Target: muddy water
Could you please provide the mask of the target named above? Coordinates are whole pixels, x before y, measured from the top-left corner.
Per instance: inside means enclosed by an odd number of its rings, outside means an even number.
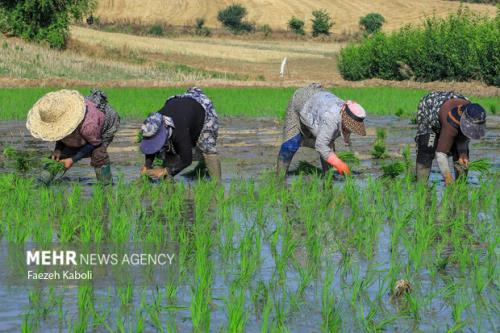
[[[219,144],[219,150],[222,157],[223,179],[226,184],[232,179],[253,177],[261,173],[274,168],[278,149],[281,142],[281,123],[271,119],[257,119],[225,118],[222,122]],[[361,158],[361,166],[354,168],[360,177],[380,174],[380,163],[371,159],[370,153],[375,137],[375,128],[383,128],[387,130],[386,142],[390,156],[397,159],[402,148],[407,144],[414,145],[415,126],[404,120],[393,117],[367,119],[368,135],[365,137],[353,136],[353,148]],[[136,178],[143,158],[134,142],[139,121],[125,121],[109,150],[113,164],[115,177],[122,177],[130,181]],[[48,154],[53,146],[30,137],[22,122],[0,122],[0,147],[11,146],[20,151],[29,151],[35,155],[43,156]],[[0,304],[0,332],[18,332],[22,321],[22,315],[29,306],[28,294],[0,287],[0,299],[9,300]],[[322,319],[318,309],[322,307],[316,293],[320,290],[316,287],[308,291],[301,311],[297,311],[288,323],[293,332],[307,332],[312,327],[318,327]],[[471,159],[486,157],[491,159],[497,171],[500,165],[498,157],[500,149],[500,117],[489,117],[487,135],[485,139],[471,144]],[[213,286],[214,312],[212,317],[214,328],[221,327],[226,320],[224,309],[224,300],[227,290],[226,281],[222,277],[217,275]],[[88,160],[84,160],[67,173],[67,180],[91,184],[95,182],[92,168],[88,164]],[[390,230],[384,229],[380,237],[379,247],[374,262],[387,263],[390,256]],[[301,148],[295,157],[291,169],[292,175],[301,161],[305,161],[319,167],[318,155],[312,149]],[[57,291],[64,294],[64,310],[74,318],[78,312],[76,289]],[[269,279],[274,269],[274,264],[271,259],[268,263],[264,258],[272,258],[268,245],[263,245],[262,256],[264,263],[259,275],[264,280]],[[189,315],[189,310],[179,310],[176,314],[179,332],[190,331]],[[189,307],[190,301],[190,291],[188,287],[182,287],[178,292],[179,305]],[[40,331],[66,331],[67,327],[58,327],[56,322],[41,322]],[[295,290],[298,284],[299,278],[296,273],[290,272],[287,278],[290,289]],[[258,322],[253,316],[249,321],[247,328],[248,332],[259,331]],[[440,181],[440,176],[435,165],[431,180]],[[179,180],[190,181],[189,177],[183,176],[195,167],[191,167],[179,176]],[[2,159],[0,166],[0,172],[10,172]],[[214,266],[223,268],[223,264],[218,258],[214,258]],[[105,290],[103,295],[98,292],[97,299],[103,299],[102,304],[106,304]],[[421,327],[421,329],[434,331],[437,326]],[[338,264],[341,256],[335,254],[333,260]],[[345,149],[341,141],[336,145],[339,150]],[[449,318],[449,313],[443,313],[436,317]],[[234,216],[244,224],[245,216]],[[378,286],[374,285],[369,293],[376,293]],[[339,282],[336,278],[335,290],[341,289]],[[344,318],[347,328],[352,320]],[[433,304],[437,309],[444,304]],[[475,182],[475,175],[471,175],[471,181]],[[426,284],[429,278],[423,277]],[[347,314],[350,309],[344,309]],[[359,263],[364,267],[365,263]]]
[[[275,119],[223,118],[219,135],[218,148],[222,158],[223,181],[228,182],[232,179],[241,177],[245,178],[255,176],[264,171],[274,169],[278,150],[281,143],[282,124]],[[415,126],[410,124],[408,120],[395,117],[372,117],[367,120],[367,137],[352,136],[354,150],[361,159],[361,165],[353,170],[361,175],[379,175],[381,162],[371,159],[370,153],[375,137],[376,128],[384,128],[386,132],[386,145],[391,158],[398,158],[403,147],[408,144],[412,147],[412,156],[416,155],[414,142]],[[121,128],[109,149],[115,177],[123,177],[127,180],[132,180],[138,177],[138,172],[143,162],[143,158],[135,142],[137,130],[140,126],[140,121],[124,121]],[[23,122],[0,122],[0,148],[11,146],[18,150],[25,150],[40,156],[49,154],[54,145],[31,138]],[[489,116],[487,136],[482,140],[471,142],[471,160],[484,157],[489,158],[497,170],[500,163],[498,156],[500,149],[500,116]],[[82,161],[66,174],[65,179],[87,183],[94,183],[94,174],[88,159]],[[290,170],[292,175],[301,161],[320,167],[317,152],[309,148],[301,148],[294,158]],[[176,178],[190,180],[186,175],[196,166],[194,162],[191,167],[187,169]],[[431,176],[431,180],[440,181],[436,163]],[[338,150],[346,150],[340,138],[336,144]],[[8,171],[7,163],[0,163],[0,171]]]

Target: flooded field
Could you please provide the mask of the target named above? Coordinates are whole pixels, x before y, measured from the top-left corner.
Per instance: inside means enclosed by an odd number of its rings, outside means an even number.
[[[235,178],[250,178],[275,168],[277,153],[281,144],[282,128],[280,122],[274,119],[236,118],[225,117],[222,121],[219,135],[218,148],[222,157],[223,179],[226,183]],[[371,152],[377,128],[385,129],[387,133],[386,144],[391,158],[401,157],[401,149],[406,145],[410,145],[413,158],[415,153],[414,140],[416,129],[408,120],[395,117],[372,117],[367,120],[367,137],[352,136],[353,149],[358,155],[362,164],[353,170],[364,176],[373,175],[380,176],[380,162],[372,159]],[[143,158],[135,141],[140,122],[125,121],[109,149],[115,177],[122,177],[127,180],[139,178],[139,170],[143,163]],[[32,138],[21,121],[2,121],[0,125],[0,148],[11,146],[17,150],[26,150],[41,156],[49,156],[53,145]],[[479,158],[489,158],[497,170],[500,163],[498,155],[500,151],[500,116],[488,116],[488,129],[485,139],[471,142],[471,160]],[[292,175],[302,161],[320,167],[318,154],[311,148],[301,148],[294,158],[290,171]],[[94,175],[88,159],[82,161],[67,174],[68,179],[93,181]],[[432,178],[437,181],[440,177],[435,163]],[[337,141],[337,150],[345,150],[342,140]],[[180,175],[189,174],[197,164],[194,164]],[[1,171],[8,171],[4,167]]]
[[[353,148],[361,159],[360,165],[353,168],[356,177],[345,180],[331,174],[322,177],[306,171],[319,167],[318,155],[311,149],[303,148],[297,153],[286,185],[279,183],[272,174],[281,140],[281,126],[278,121],[267,119],[223,118],[218,146],[222,156],[223,188],[211,182],[199,182],[187,176],[193,166],[171,183],[153,184],[140,180],[138,174],[143,159],[134,141],[139,122],[125,122],[110,149],[116,185],[111,188],[91,187],[96,181],[87,159],[68,172],[62,182],[52,187],[38,187],[31,179],[17,178],[6,160],[2,160],[0,178],[0,243],[3,254],[10,245],[31,241],[44,244],[55,242],[74,244],[145,241],[161,244],[175,244],[176,261],[169,278],[157,285],[82,284],[70,287],[0,286],[0,298],[11,300],[0,304],[0,332],[370,332],[382,331],[395,332],[494,332],[500,330],[499,307],[499,187],[500,117],[490,116],[486,139],[471,144],[471,159],[487,158],[494,164],[488,177],[473,173],[469,175],[470,187],[463,183],[444,189],[436,166],[430,178],[438,185],[430,188],[414,183],[410,173],[394,180],[382,179],[380,166],[388,160],[401,158],[401,149],[410,144],[414,160],[414,126],[395,117],[373,118],[367,121],[368,135],[363,138],[353,136]],[[38,156],[47,155],[52,147],[30,138],[22,122],[0,122],[0,144]],[[373,160],[371,154],[376,128],[385,128],[389,158],[385,161]],[[313,166],[298,172],[304,161]],[[34,169],[27,175],[37,175]]]

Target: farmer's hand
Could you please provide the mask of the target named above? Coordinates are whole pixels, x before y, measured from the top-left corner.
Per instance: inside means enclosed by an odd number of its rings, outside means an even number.
[[[336,166],[335,167],[340,174],[343,175],[350,175],[350,170],[346,163],[345,164],[342,160],[341,163],[340,163]]]
[[[149,170],[146,166],[142,166],[140,170],[141,175],[142,174],[146,174],[147,170]]]
[[[68,159],[63,159],[58,161],[63,164],[65,168],[65,169],[69,169],[73,166],[73,162],[74,163],[72,158],[66,158]]]
[[[467,169],[468,169],[469,164],[469,160],[467,156],[460,156],[458,160],[458,163]]]
[[[345,163],[341,160],[334,154],[332,153],[329,157],[327,161],[327,163],[328,163],[334,167],[341,175],[350,175],[350,171],[349,168],[346,163]]]
[[[163,177],[168,176],[168,172],[166,168],[158,168],[154,169],[149,169],[145,172],[148,176],[156,178],[160,178]]]
[[[445,179],[445,185],[447,186],[453,183],[454,181],[453,177],[452,177],[451,173],[447,172],[449,173],[446,173],[444,177]]]
[[[52,160],[59,161],[60,161],[61,153],[62,152],[58,150],[54,150],[54,152],[52,154]]]

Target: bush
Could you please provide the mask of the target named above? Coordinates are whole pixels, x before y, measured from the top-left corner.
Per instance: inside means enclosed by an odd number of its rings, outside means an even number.
[[[332,21],[330,16],[326,10],[319,10],[311,12],[313,16],[312,23],[312,34],[314,37],[318,36],[322,34],[326,35],[330,35],[330,30],[334,23]]]
[[[223,9],[218,12],[218,20],[227,28],[235,34],[243,32],[249,32],[255,29],[253,24],[243,21],[243,18],[246,16],[247,12],[246,8],[240,4],[233,4]]]
[[[3,32],[10,32],[24,39],[37,42],[46,41],[52,47],[61,49],[65,47],[69,34],[69,26],[72,20],[81,20],[83,15],[91,12],[96,4],[96,0],[75,0],[71,1],[49,0],[40,1],[38,0],[5,0],[0,2],[0,30]]]
[[[206,27],[205,26],[205,19],[203,18],[198,18],[196,19],[195,30],[195,34],[200,36],[204,36],[207,37],[211,35],[211,30]]]
[[[305,25],[304,21],[301,20],[295,17],[292,17],[288,22],[288,26],[290,30],[299,35],[305,35],[304,26]]]
[[[263,33],[265,37],[268,37],[272,32],[272,31],[271,27],[267,24],[266,24],[264,25],[263,25],[259,27],[259,31]]]
[[[163,36],[165,32],[163,26],[159,24],[156,24],[149,27],[148,32],[148,34],[156,36]]]
[[[385,22],[385,19],[381,14],[377,13],[370,13],[363,17],[361,17],[359,23],[362,29],[363,30],[370,34],[371,34],[380,30]]]
[[[426,20],[423,28],[407,26],[394,33],[388,35],[378,32],[365,39],[359,44],[351,44],[340,51],[338,67],[343,78],[349,80],[362,80],[376,77],[391,80],[399,80],[411,78],[421,81],[447,80],[462,81],[478,79],[492,85],[500,86],[500,44],[497,39],[500,34],[500,19],[477,16],[468,11],[459,10],[459,12],[444,19],[432,17]]]

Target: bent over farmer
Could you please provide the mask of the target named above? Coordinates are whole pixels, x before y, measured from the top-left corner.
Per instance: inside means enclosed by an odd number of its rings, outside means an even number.
[[[48,93],[37,101],[28,114],[26,125],[32,136],[47,141],[56,141],[55,148],[52,154],[52,159],[58,161],[63,164],[66,170],[70,169],[74,164],[84,158],[90,158],[90,163],[95,169],[96,177],[99,182],[105,185],[111,184],[112,180],[110,165],[110,160],[107,149],[120,125],[120,118],[116,111],[108,105],[107,97],[102,91],[92,90],[91,95],[85,98],[77,91],[71,90],[60,90],[60,91]],[[41,180],[45,183],[51,182],[56,175],[48,171],[44,171]]]
[[[417,134],[415,139],[417,146],[416,168],[417,180],[422,181],[428,180],[433,160],[435,156],[446,185],[453,182],[448,162],[448,156],[452,155],[454,160],[455,178],[457,178],[462,174],[466,174],[469,162],[469,145],[470,139],[481,139],[485,134],[486,111],[478,104],[472,103],[465,96],[453,92],[438,91],[430,93],[421,99],[417,113]]]
[[[292,158],[301,145],[315,149],[319,153],[322,167],[324,173],[332,166],[341,174],[350,174],[350,169],[335,153],[335,147],[334,142],[338,137],[342,137],[346,145],[351,146],[350,136],[352,132],[362,136],[366,135],[364,120],[366,116],[365,110],[357,103],[350,101],[344,101],[325,89],[319,83],[314,83],[308,86],[298,89],[290,100],[286,114],[283,137],[284,142],[281,146],[278,157],[277,166],[277,174],[281,176],[287,173]]]
[[[149,115],[144,122],[141,128],[142,140],[140,148],[145,157],[145,163],[140,172],[153,177],[173,177],[193,163],[193,148],[201,153],[207,167],[210,176],[219,182],[221,178],[221,167],[216,145],[219,125],[219,121],[213,104],[200,88],[192,87],[183,94],[170,97],[166,102],[162,109]],[[152,168],[156,157],[163,161],[161,168]],[[175,161],[169,164],[171,160]]]

